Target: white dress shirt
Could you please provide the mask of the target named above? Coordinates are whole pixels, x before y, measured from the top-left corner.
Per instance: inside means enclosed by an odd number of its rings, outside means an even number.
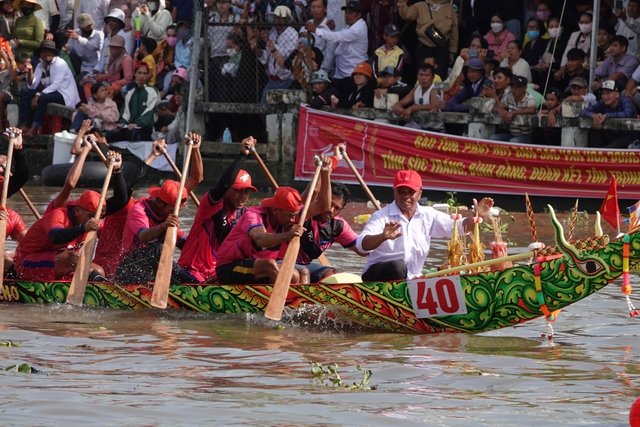
[[[75,108],[80,101],[76,83],[69,67],[65,61],[56,55],[49,66],[49,70],[50,76],[45,83],[45,87],[41,92],[44,94],[55,92],[59,92],[63,97],[67,107]],[[34,79],[32,84],[28,84],[28,88],[33,90],[37,89],[41,81],[44,70],[44,62],[41,60],[34,71]]]
[[[82,61],[81,68],[81,72],[90,72],[95,69],[99,61],[104,39],[104,35],[102,31],[94,29],[88,38],[83,37],[81,30],[76,30],[76,32],[79,36],[78,40],[70,38],[67,43],[70,52],[74,52]]]
[[[371,265],[384,262],[395,261],[403,261],[407,266],[407,278],[411,279],[420,276],[430,248],[430,238],[451,238],[454,222],[448,214],[436,210],[432,208],[418,205],[412,219],[408,220],[394,202],[378,211],[373,213],[356,242],[357,250],[364,253],[370,252],[362,273],[367,271]],[[386,240],[377,248],[371,251],[367,251],[362,248],[362,242],[365,236],[381,234],[386,224],[391,221],[401,223],[400,231],[402,235],[394,240]],[[459,233],[464,235],[463,221],[458,221]]]
[[[269,34],[269,39],[274,42],[274,47],[281,56],[286,60],[289,56],[297,47],[299,36],[297,31],[291,27],[287,27],[281,34],[273,27]],[[262,50],[262,55],[259,59],[262,64],[268,64],[268,69],[269,75],[279,78],[281,80],[287,80],[293,78],[292,72],[289,70],[280,66],[277,62],[274,56],[269,49]]]
[[[368,32],[366,22],[362,19],[360,19],[352,25],[346,27],[339,31],[332,32],[327,29],[318,28],[316,31],[316,36],[326,41],[337,43],[334,55],[335,57],[335,69],[334,78],[339,79],[350,77],[357,64],[368,60],[367,49],[368,51]]]
[[[39,10],[33,12],[35,16],[39,18],[43,23],[45,31],[48,32],[50,29],[50,17],[59,14],[58,6],[54,0],[38,0],[38,3],[43,7]]]
[[[618,20],[618,27],[615,35],[621,35],[627,38],[629,43],[626,53],[639,59],[640,53],[638,50],[638,38],[640,35],[640,19],[634,19],[628,16],[626,21]]]
[[[336,43],[329,41],[323,39],[319,37],[315,37],[314,46],[320,50],[324,56],[322,64],[321,69],[325,70],[330,76],[333,71],[335,67],[335,63],[334,54],[336,47]],[[327,25],[328,18],[326,16],[321,23],[317,28],[322,29],[327,31],[331,31]],[[307,31],[305,27],[301,27],[300,33]],[[313,19],[307,21],[313,23]]]

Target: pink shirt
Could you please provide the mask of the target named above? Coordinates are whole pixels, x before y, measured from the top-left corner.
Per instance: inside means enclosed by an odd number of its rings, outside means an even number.
[[[285,231],[283,227],[279,226],[274,229],[268,222],[268,207],[256,206],[247,209],[235,226],[223,242],[218,252],[218,265],[223,265],[234,261],[255,258],[259,258],[278,259],[279,254],[285,250],[287,246],[282,244],[269,248],[262,248],[258,247],[248,233],[255,227],[264,227],[268,233],[280,233]]]
[[[312,260],[316,259],[335,242],[339,243],[345,248],[349,248],[356,244],[357,235],[343,218],[336,216],[334,219],[322,224],[319,221],[312,219],[305,221],[304,225],[307,230],[300,240],[301,244],[301,248],[298,256],[297,263],[305,265],[311,263]]]
[[[204,281],[209,278],[215,276],[215,269],[217,262],[217,255],[221,245],[245,210],[244,209],[230,213],[225,209],[223,201],[216,201],[212,200],[208,191],[202,198],[189,234],[182,250],[178,263],[182,268],[187,269],[200,281]]]
[[[131,253],[138,249],[146,247],[148,243],[151,243],[164,240],[164,233],[156,240],[152,242],[141,242],[138,237],[139,233],[149,228],[154,228],[165,221],[156,216],[147,204],[149,197],[143,197],[136,202],[127,215],[126,226],[123,233],[122,244],[120,250],[119,259],[123,259]],[[182,230],[178,229],[178,239],[185,239],[185,234]]]
[[[506,52],[507,44],[514,40],[515,40],[515,36],[511,33],[504,29],[501,34],[499,45],[496,41],[495,34],[493,31],[489,31],[483,38],[488,41],[488,49],[494,51],[494,58],[501,60],[500,55],[504,52]]]

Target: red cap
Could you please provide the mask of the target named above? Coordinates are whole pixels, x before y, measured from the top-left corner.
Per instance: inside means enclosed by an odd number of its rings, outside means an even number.
[[[174,206],[178,195],[179,186],[179,182],[171,180],[167,180],[161,187],[153,187],[149,188],[148,193],[153,197],[157,198],[161,200],[165,203]],[[186,205],[188,194],[186,188],[183,188],[181,200],[185,201],[180,205],[182,206]]]
[[[284,186],[286,187],[279,187],[272,198],[267,198],[262,201],[262,206],[269,207],[276,207],[288,211],[298,211],[301,206],[302,200],[298,191],[293,188]]]
[[[232,187],[237,190],[243,190],[248,188],[255,192],[257,192],[256,188],[252,186],[252,181],[251,177],[248,172],[244,170],[240,170]]]
[[[404,186],[409,188],[417,192],[421,190],[423,185],[422,180],[420,176],[416,171],[412,170],[402,170],[397,172],[394,182],[393,189]]]
[[[150,68],[148,63],[141,61],[137,61],[134,67],[134,71],[138,69],[143,67],[149,70]]]
[[[96,213],[98,209],[98,203],[99,205],[101,195],[97,191],[91,190],[86,190],[77,200],[68,202],[70,206],[79,206],[84,209],[92,213]],[[106,202],[103,202],[103,209],[106,205]]]

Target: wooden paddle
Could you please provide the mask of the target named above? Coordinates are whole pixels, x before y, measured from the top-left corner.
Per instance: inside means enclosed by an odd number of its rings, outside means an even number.
[[[293,271],[295,267],[300,247],[300,238],[297,236],[289,241],[285,255],[276,279],[270,299],[265,310],[265,317],[277,321],[281,319],[282,314],[289,288]],[[306,215],[313,196],[313,191],[309,191],[306,198],[299,220],[299,225],[302,226],[306,218]],[[311,184],[311,188],[315,188],[322,166],[322,162],[320,161],[314,174]]]
[[[0,197],[0,209],[6,211],[6,206],[8,195],[8,189],[11,173],[11,169],[13,154],[13,144],[9,138],[7,158],[4,174],[4,179],[1,196]],[[0,294],[2,291],[5,262],[6,244],[6,234],[7,220],[0,220]]]
[[[87,282],[91,269],[91,265],[97,244],[97,231],[89,231],[86,235],[80,256],[70,287],[66,302],[80,307],[83,303]],[[102,189],[98,206],[93,219],[99,220],[102,213],[102,207],[105,201],[110,182],[115,164],[113,158],[109,163],[107,174],[103,183]]]
[[[381,208],[377,200],[372,193],[351,161],[346,152],[346,151],[342,150],[341,153],[343,157],[352,171],[362,187],[365,192],[370,199],[376,210],[380,210]]]
[[[33,204],[30,199],[24,191],[23,189],[20,189],[19,192],[21,196],[33,214],[38,220],[41,219],[41,215],[37,210]]]
[[[162,153],[172,168],[174,172],[178,179],[182,179],[182,175],[180,171],[175,164],[168,153],[165,149],[162,149]],[[193,191],[189,191],[189,195],[197,207],[198,205],[199,207],[200,203],[199,200]]]
[[[157,271],[152,294],[151,305],[157,308],[166,308],[167,304],[173,266],[175,249],[177,238],[177,227],[171,226],[167,228],[160,260]],[[184,188],[193,146],[193,142],[189,140],[185,156],[184,165],[180,182],[177,196],[173,211],[173,214],[177,216],[179,213],[182,193]]]
[[[261,168],[269,180],[274,190],[279,187],[274,178],[271,174],[262,160],[259,154],[255,149],[255,147],[251,147],[250,150],[259,164]],[[318,260],[322,266],[331,266],[331,264],[323,253],[318,258]],[[315,183],[314,185],[310,187],[312,194],[315,187]]]

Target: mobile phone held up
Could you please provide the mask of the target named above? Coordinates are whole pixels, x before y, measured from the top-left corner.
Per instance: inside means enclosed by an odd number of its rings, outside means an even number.
[[[476,49],[468,49],[468,56],[471,58],[477,58],[478,56],[478,50]]]
[[[615,3],[615,8],[619,10],[622,10],[623,8],[623,1],[621,0],[616,0]]]
[[[484,85],[486,89],[487,88],[492,89],[493,87],[493,81],[491,80],[486,80]]]

